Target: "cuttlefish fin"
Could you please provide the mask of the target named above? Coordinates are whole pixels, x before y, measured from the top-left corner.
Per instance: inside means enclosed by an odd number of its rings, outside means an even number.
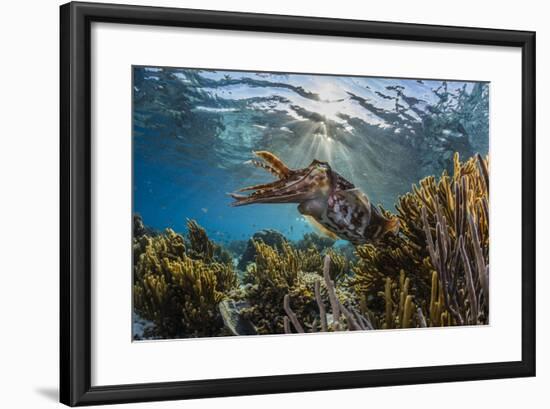
[[[287,177],[291,172],[291,170],[276,156],[270,152],[266,151],[252,151],[255,155],[261,158],[269,164],[270,171],[274,171],[281,177]]]
[[[321,224],[315,219],[312,216],[304,215],[304,217],[319,233],[328,237],[334,240],[338,240],[339,238],[336,234],[329,230]]]

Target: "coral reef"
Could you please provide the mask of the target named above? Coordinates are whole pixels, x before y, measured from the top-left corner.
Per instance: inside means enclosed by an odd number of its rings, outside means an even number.
[[[143,318],[155,323],[154,336],[166,338],[197,336],[217,336],[224,325],[218,310],[218,305],[232,289],[237,288],[237,277],[231,263],[216,262],[215,247],[208,239],[202,228],[192,221],[188,222],[190,247],[186,246],[184,237],[167,228],[164,233],[152,237],[145,235],[134,239],[134,265],[133,294],[135,311]]]
[[[336,295],[335,286],[330,274],[331,262],[330,258],[327,254],[324,261],[323,274],[324,283],[327,290],[331,313],[329,313],[320,294],[320,279],[315,280],[315,298],[318,309],[318,319],[316,318],[311,326],[311,332],[324,332],[384,329],[420,327],[427,327],[423,313],[413,302],[413,295],[409,294],[409,280],[402,271],[397,285],[388,277],[385,281],[385,291],[377,295],[383,300],[385,306],[383,310],[370,311],[363,301],[358,309],[351,303],[344,305]],[[291,322],[295,332],[302,333],[306,332],[298,317],[290,306],[291,294],[286,294],[283,300],[283,307],[285,311],[284,324],[285,333],[292,333]]]
[[[142,218],[139,214],[135,214],[133,217],[133,236],[136,237],[140,237],[144,235],[146,235],[153,236],[159,234],[155,230],[145,225]]]
[[[421,324],[424,327],[428,326],[435,327],[452,325],[449,312],[446,310],[445,305],[443,290],[438,278],[437,272],[433,270],[432,277],[432,283],[430,301],[428,312],[429,312],[428,319],[427,321],[421,309],[417,309]]]
[[[303,239],[294,243],[275,230],[263,230],[239,245],[244,273],[240,277],[233,265],[233,255],[221,245],[213,242],[202,227],[192,220],[187,220],[187,235],[179,234],[170,229],[159,233],[145,226],[138,214],[134,218],[134,276],[135,338],[164,338],[391,329],[488,324],[489,317],[489,161],[477,155],[462,163],[455,154],[452,175],[444,171],[440,178],[427,177],[398,199],[395,215],[380,207],[380,212],[388,219],[398,217],[400,226],[399,234],[387,234],[372,244],[337,247],[315,234],[304,235]]]
[[[385,306],[383,314],[378,315],[365,309],[366,315],[373,317],[377,328],[385,329],[402,328],[407,328],[414,327],[412,311],[416,309],[413,300],[413,295],[409,294],[410,288],[410,280],[406,276],[404,271],[401,271],[399,279],[397,283],[387,276],[385,283],[384,292],[378,295],[383,297]]]
[[[260,334],[282,333],[284,329],[283,317],[285,316],[283,301],[286,295],[291,296],[293,309],[300,318],[306,327],[312,327],[317,315],[316,302],[314,298],[315,285],[323,271],[323,258],[319,252],[312,247],[305,251],[296,249],[290,243],[284,242],[281,251],[260,241],[254,243],[256,251],[255,263],[250,264],[243,279],[247,284],[245,297],[250,302],[250,308],[243,310],[246,317],[254,323]],[[342,272],[344,268],[343,257],[333,250],[326,257],[337,272]],[[338,291],[338,297],[343,300],[349,297],[344,291]],[[326,288],[322,288],[323,298],[327,299],[328,295]]]
[[[230,253],[221,246],[217,245],[209,239],[204,228],[200,226],[193,220],[187,220],[188,235],[189,249],[188,254],[191,258],[203,260],[208,263],[215,261],[226,264],[228,263],[232,263],[232,257]]]
[[[467,211],[459,215],[460,220],[456,223],[456,230],[452,231],[436,202],[436,238],[435,243],[432,236],[431,228],[427,220],[427,210],[422,207],[422,218],[426,235],[431,261],[441,278],[441,287],[445,306],[458,325],[487,323],[488,317],[488,291],[489,267],[485,260],[476,225],[471,215]],[[463,198],[466,182],[463,176],[459,196]],[[465,238],[468,234],[470,246],[466,246]]]
[[[249,307],[248,301],[237,301],[229,299],[226,299],[219,303],[219,309],[226,329],[233,335],[257,335],[257,330],[250,320],[246,319],[241,312],[242,309]]]
[[[438,183],[433,176],[422,180],[419,187],[413,186],[413,191],[400,198],[397,208],[402,231],[396,236],[389,235],[376,244],[357,246],[356,251],[359,260],[352,268],[354,274],[342,284],[350,287],[353,300],[347,310],[350,315],[344,314],[344,322],[340,322],[343,309],[338,304],[331,302],[331,308],[335,324],[331,327],[326,325],[328,315],[325,305],[317,299],[320,328],[312,327],[314,331],[348,330],[374,328],[381,329],[439,326],[487,324],[489,315],[489,248],[489,217],[488,209],[489,185],[488,160],[477,155],[462,164],[455,154],[453,177],[444,172]],[[283,305],[286,315],[284,326],[287,332],[291,331],[290,322],[296,332],[305,332],[304,327],[291,307],[292,293],[285,296]],[[326,261],[324,272],[326,286],[330,288],[333,282],[330,276],[330,262]]]
[[[323,277],[327,295],[332,313],[328,314],[321,292],[321,282],[320,278],[316,278],[314,282],[314,289],[315,299],[318,310],[318,316],[315,318],[310,326],[312,332],[328,332],[344,330],[365,330],[374,329],[371,323],[367,317],[361,315],[351,307],[346,307],[337,294],[334,283],[330,276],[331,258],[327,254],[324,259],[323,268]],[[286,294],[283,299],[283,308],[286,314],[283,318],[283,327],[285,333],[292,333],[290,322],[297,333],[302,333],[306,332],[298,316],[291,307],[290,302],[291,294]]]
[[[278,249],[282,249],[283,243],[287,242],[286,238],[279,232],[275,230],[271,229],[267,229],[256,232],[249,240],[246,245],[246,248],[241,257],[238,264],[238,270],[245,271],[248,264],[254,261],[256,256],[256,249],[255,242],[260,241],[270,246],[274,247]]]
[[[249,240],[233,240],[229,242],[228,242],[226,246],[226,249],[236,258],[240,258],[240,257],[245,251],[247,247],[248,241]]]
[[[334,245],[335,241],[334,239],[328,237],[322,236],[314,232],[309,232],[304,234],[303,238],[296,243],[296,248],[301,250],[305,250],[309,248],[314,248],[321,253]]]
[[[437,280],[441,280],[441,285],[445,307],[452,315],[454,325],[461,325],[467,323],[488,323],[488,276],[489,234],[488,197],[489,191],[488,160],[478,155],[461,164],[457,153],[454,157],[454,173],[450,177],[445,171],[439,181],[431,176],[420,181],[419,186],[413,186],[413,191],[399,198],[397,207],[401,230],[399,236],[388,235],[375,245],[358,246],[356,250],[359,260],[353,267],[352,286],[356,295],[367,297],[367,307],[374,310],[382,308],[380,301],[371,295],[384,291],[387,277],[397,281],[402,271],[406,271],[410,282],[411,290],[423,312],[428,313],[432,290],[433,272],[437,270]]]

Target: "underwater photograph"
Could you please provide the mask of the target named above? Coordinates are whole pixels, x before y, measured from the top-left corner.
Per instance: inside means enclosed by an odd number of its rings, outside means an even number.
[[[489,325],[489,82],[220,70],[216,69],[132,66],[132,198],[133,226],[132,249],[132,339],[137,341],[188,338]]]

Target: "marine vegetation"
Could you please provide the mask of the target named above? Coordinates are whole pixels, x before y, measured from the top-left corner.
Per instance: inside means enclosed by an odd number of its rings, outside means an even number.
[[[452,174],[443,171],[441,177],[426,177],[396,201],[396,214],[359,199],[353,203],[370,204],[371,225],[376,227],[358,240],[354,233],[340,233],[354,243],[354,260],[338,249],[349,247],[337,247],[311,233],[296,242],[273,230],[260,231],[250,238],[240,260],[233,260],[226,249],[209,238],[205,229],[192,220],[187,220],[187,235],[179,234],[170,229],[160,232],[147,228],[138,216],[134,219],[134,307],[141,326],[148,328],[142,338],[166,338],[392,329],[489,324],[489,159],[477,155],[463,162],[455,153]],[[276,182],[249,188],[256,191],[249,196],[234,195],[237,205],[253,203],[277,203],[293,199],[300,203],[299,209],[314,207],[324,200],[326,207],[332,194],[343,186],[355,190],[326,164],[313,162],[307,170],[290,170],[275,157],[265,152],[258,152],[267,163],[258,165],[270,169],[280,178]],[[387,223],[400,226],[391,234],[380,234]],[[326,196],[317,189],[326,182]]]
[[[348,282],[359,305],[358,311],[348,308],[346,314],[338,303],[331,302],[332,317],[339,317],[336,321],[337,328],[351,330],[487,324],[489,317],[489,271],[488,252],[489,238],[488,198],[489,191],[488,160],[478,155],[462,164],[456,154],[454,160],[454,172],[452,177],[445,173],[437,183],[432,176],[422,180],[419,187],[414,186],[413,191],[400,198],[397,208],[399,220],[403,228],[399,236],[388,236],[380,242],[356,247],[360,260],[353,268],[354,274]],[[291,297],[289,293],[285,300],[285,332],[291,332],[290,321],[296,332],[305,332],[289,305]],[[326,322],[327,309],[321,301],[317,300],[320,323]],[[330,265],[325,264],[324,273],[325,284],[330,288],[334,287],[329,276]],[[333,327],[322,325],[316,330],[327,331],[335,330]]]
[[[202,228],[193,221],[188,221],[188,239],[168,228],[161,234],[151,236],[144,234],[133,238],[134,260],[133,295],[135,310],[141,317],[153,322],[155,326],[151,337],[172,338],[194,336],[217,336],[224,326],[218,310],[218,305],[230,291],[237,288],[237,276],[232,264],[224,261],[225,254],[217,249],[218,247],[209,240]]]
[[[255,261],[256,253],[256,247],[255,242],[260,241],[279,250],[283,249],[283,243],[287,243],[288,241],[283,234],[273,229],[266,229],[254,233],[246,243],[246,247],[239,260],[238,267],[240,270],[245,271],[249,263]]]
[[[324,332],[346,330],[367,330],[374,329],[368,317],[361,315],[352,307],[346,307],[337,294],[334,282],[330,275],[330,269],[331,263],[330,256],[326,255],[324,260],[322,282],[320,277],[316,277],[314,283],[314,295],[318,310],[317,316],[310,326],[310,332]],[[290,322],[297,333],[302,333],[306,332],[298,316],[291,306],[291,294],[286,294],[283,299],[283,307],[286,314],[283,318],[284,333],[292,333]],[[331,314],[327,313],[321,290],[321,283],[325,283],[324,284],[331,309]]]
[[[280,251],[260,241],[254,243],[256,250],[256,261],[248,267],[243,280],[246,284],[245,289],[245,297],[249,303],[249,307],[242,310],[243,316],[253,322],[260,334],[282,333],[284,329],[283,318],[285,314],[283,306],[283,301],[286,295],[291,294],[293,308],[307,327],[312,326],[316,317],[316,304],[313,298],[315,283],[322,273],[323,259],[320,253],[314,247],[304,251],[294,248],[290,243],[284,243]],[[338,280],[343,278],[345,264],[342,256],[330,249],[326,256],[335,272],[333,279]],[[341,290],[338,295],[342,300],[349,297]],[[325,291],[324,298],[328,296]]]
[[[399,198],[396,208],[401,230],[400,235],[386,235],[375,245],[369,244],[357,247],[358,262],[353,268],[352,285],[356,295],[366,295],[369,308],[380,308],[379,302],[371,296],[383,291],[387,276],[394,280],[405,270],[420,308],[426,313],[433,288],[434,270],[440,283],[445,307],[452,316],[453,325],[488,323],[489,237],[489,185],[488,160],[478,155],[463,163],[454,155],[454,175],[448,175],[445,171],[439,181],[430,176],[420,181],[419,186],[414,186],[411,192]]]
[[[253,153],[265,162],[251,161],[256,166],[262,168],[275,175],[278,179],[271,183],[260,184],[243,188],[238,192],[254,191],[248,196],[237,193],[230,194],[235,200],[231,206],[240,206],[258,203],[298,203],[298,211],[323,231],[334,239],[338,238],[346,240],[356,244],[362,244],[378,240],[388,232],[397,233],[399,229],[398,218],[385,216],[369,201],[368,197],[350,182],[333,170],[327,162],[315,160],[307,167],[302,169],[290,169],[276,156],[270,152],[264,151],[258,151]]]
[[[230,252],[210,240],[207,235],[205,230],[193,220],[187,220],[189,249],[188,254],[191,258],[198,259],[208,262],[216,261],[225,264],[232,263],[232,258]]]
[[[314,232],[308,232],[303,235],[303,238],[296,243],[296,248],[304,250],[313,247],[320,252],[322,252],[326,249],[330,248],[334,245],[335,241],[334,239],[329,237],[323,236]]]
[[[445,310],[443,297],[437,275],[434,270],[432,293],[429,306],[429,319],[425,317],[423,310],[415,304],[413,295],[409,293],[410,287],[410,281],[402,270],[398,283],[393,282],[391,278],[386,277],[384,292],[377,294],[385,306],[382,310],[371,310],[367,307],[364,298],[360,303],[358,308],[352,302],[346,307],[336,295],[335,285],[330,274],[331,263],[329,257],[325,256],[323,272],[324,284],[328,293],[330,313],[321,296],[320,290],[322,281],[317,277],[314,286],[318,313],[310,328],[310,332],[324,332],[387,329],[403,329],[417,327],[427,327],[450,326],[452,323],[450,314]],[[287,294],[284,298],[283,305],[286,315],[283,319],[284,333],[302,333],[306,332],[297,315],[290,306],[291,295]]]

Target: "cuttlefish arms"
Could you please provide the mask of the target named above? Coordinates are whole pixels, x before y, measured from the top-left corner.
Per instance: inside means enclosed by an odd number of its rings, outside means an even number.
[[[230,205],[234,207],[257,203],[298,203],[309,198],[310,193],[305,183],[304,179],[308,174],[307,170],[293,170],[288,168],[281,160],[271,153],[266,151],[258,151],[253,153],[265,161],[263,162],[256,160],[250,162],[257,167],[265,169],[279,179],[269,183],[254,185],[239,189],[237,193],[230,193],[230,196],[236,200]],[[253,191],[250,195],[244,195],[239,192]]]
[[[231,203],[231,206],[235,207],[258,203],[298,203],[307,199],[307,193],[297,193],[294,188],[293,184],[287,184],[286,181],[277,181],[272,183],[253,186],[238,190],[240,192],[254,190],[256,191],[249,195],[244,195],[237,193],[230,193],[230,195],[235,201]]]

